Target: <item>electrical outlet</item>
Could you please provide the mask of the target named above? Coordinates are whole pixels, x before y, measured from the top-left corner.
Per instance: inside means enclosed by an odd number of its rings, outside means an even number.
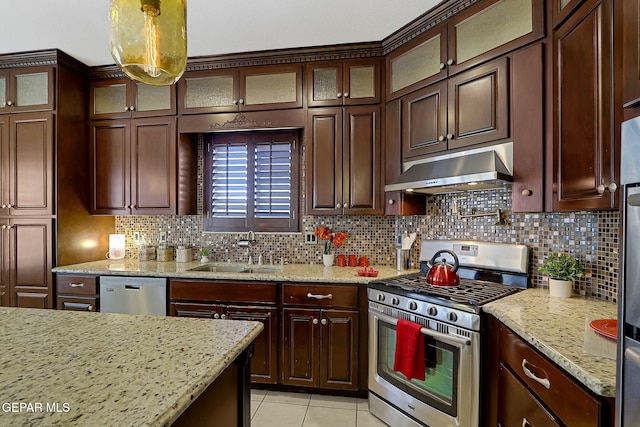
[[[167,239],[167,236],[165,231],[161,231],[159,234],[159,242],[162,243],[166,243]]]
[[[140,232],[134,232],[133,235],[133,239],[136,244],[140,243]]]
[[[305,244],[317,244],[318,242],[318,238],[312,233],[307,232],[306,234],[305,232]]]

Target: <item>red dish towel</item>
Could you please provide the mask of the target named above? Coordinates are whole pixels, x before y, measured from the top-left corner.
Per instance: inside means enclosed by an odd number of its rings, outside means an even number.
[[[419,332],[422,326],[413,322],[402,319],[398,319],[396,327],[396,344],[393,370],[403,373],[410,381],[413,377],[420,380],[425,380],[425,373],[426,369],[425,360],[424,335]]]

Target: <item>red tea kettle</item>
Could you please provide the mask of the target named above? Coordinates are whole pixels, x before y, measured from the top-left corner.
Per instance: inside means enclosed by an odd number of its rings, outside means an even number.
[[[434,254],[431,260],[427,262],[429,269],[427,276],[427,283],[436,286],[458,286],[460,283],[460,279],[457,271],[459,267],[459,263],[457,255],[453,252],[449,250],[440,250]],[[453,266],[445,262],[444,257],[439,264],[436,264],[436,260],[440,254],[445,253],[452,255],[454,262]]]

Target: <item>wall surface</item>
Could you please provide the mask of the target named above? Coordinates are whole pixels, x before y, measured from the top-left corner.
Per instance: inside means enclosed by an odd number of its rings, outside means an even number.
[[[539,264],[552,251],[573,253],[587,264],[586,275],[575,284],[575,293],[615,303],[617,296],[617,285],[619,212],[613,211],[511,214],[511,189],[501,189],[429,197],[428,214],[423,216],[394,217],[374,216],[303,216],[302,233],[279,234],[273,233],[256,233],[257,244],[250,251],[255,260],[262,253],[266,263],[273,255],[274,261],[284,257],[285,262],[303,264],[322,262],[323,244],[304,244],[304,232],[311,233],[316,225],[325,225],[335,231],[345,231],[350,234],[344,247],[332,250],[339,253],[367,256],[373,265],[395,265],[395,236],[403,231],[419,233],[412,259],[417,263],[419,243],[422,239],[461,239],[523,244],[530,248],[531,285],[535,287],[547,287],[546,278],[537,273]],[[127,257],[137,258],[137,247],[133,242],[133,233],[137,232],[151,244],[157,244],[160,232],[166,232],[168,244],[174,246],[183,245],[192,247],[195,258],[203,245],[212,249],[212,261],[246,262],[249,253],[246,248],[237,246],[237,240],[246,238],[246,233],[204,233],[202,215],[188,216],[146,216],[116,217],[116,232],[127,234]],[[497,209],[501,209],[508,225],[495,225]],[[462,218],[466,215],[492,213],[490,217]]]

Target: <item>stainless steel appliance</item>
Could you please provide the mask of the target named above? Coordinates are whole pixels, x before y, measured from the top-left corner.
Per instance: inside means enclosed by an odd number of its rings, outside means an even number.
[[[370,283],[368,289],[369,311],[369,410],[392,427],[424,426],[441,427],[477,427],[480,423],[480,395],[482,340],[484,324],[481,305],[528,287],[528,248],[522,245],[467,241],[430,240],[422,242],[420,250],[421,272]],[[425,335],[425,380],[407,379],[404,375],[393,370],[396,340],[396,324],[400,318],[422,325],[420,332]],[[458,255],[460,286],[433,286],[426,282],[427,262],[440,250],[449,250]],[[445,252],[444,256],[450,264],[453,258]]]
[[[640,407],[638,403],[640,396],[640,265],[638,261],[640,257],[640,117],[622,123],[621,160],[621,188],[622,237],[621,264],[618,309],[618,335],[616,417],[616,425],[620,427],[637,426],[640,418]]]
[[[100,276],[100,311],[108,313],[137,314],[163,316],[167,316],[167,278],[106,276]]]

